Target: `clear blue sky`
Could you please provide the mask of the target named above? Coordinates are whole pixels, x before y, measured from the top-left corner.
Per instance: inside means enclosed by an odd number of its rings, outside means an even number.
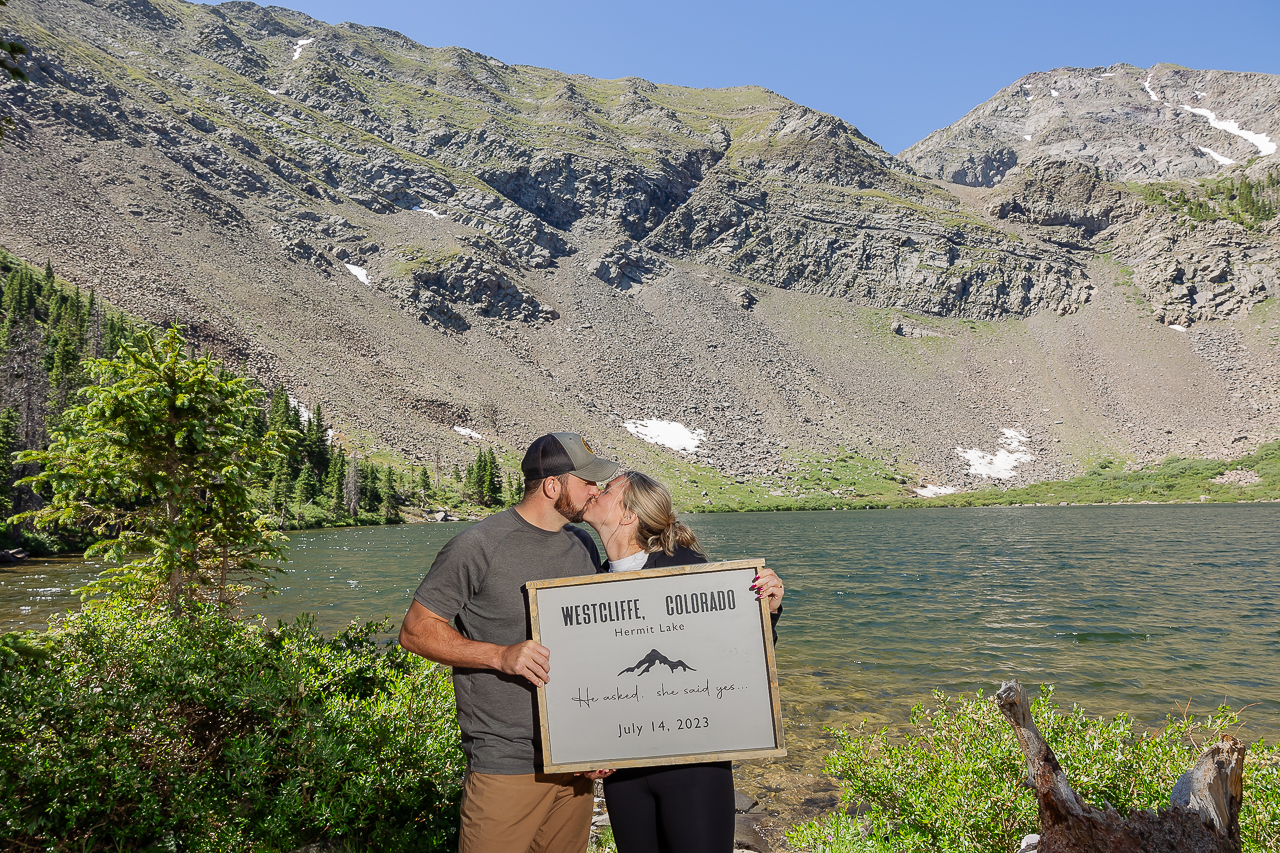
[[[403,0],[274,0],[327,22],[351,21],[394,29],[427,46],[462,46],[510,62],[603,78],[638,76],[655,82],[700,87],[759,84],[807,106],[842,117],[893,153],[951,122],[1024,74],[1064,66],[1090,67],[1125,62],[1145,68],[1164,61],[1194,68],[1280,73],[1280,0],[1238,0],[1227,5],[1206,0],[1111,0],[1104,2],[885,0],[876,3],[650,0],[625,4],[576,0],[458,0],[443,3]]]

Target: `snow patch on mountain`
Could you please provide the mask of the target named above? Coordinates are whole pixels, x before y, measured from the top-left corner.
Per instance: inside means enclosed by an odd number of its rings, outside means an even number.
[[[624,428],[633,435],[647,442],[664,446],[681,452],[694,452],[707,436],[704,430],[690,430],[681,423],[657,419],[634,419],[623,422]]]
[[[956,452],[970,463],[969,473],[996,479],[1009,479],[1016,475],[1016,467],[1023,462],[1030,461],[1036,457],[1025,450],[1025,444],[1030,437],[1014,429],[1005,428],[1001,430],[1002,436],[998,441],[1002,448],[992,455],[979,449],[968,449],[957,447]]]
[[[1259,150],[1261,156],[1268,156],[1275,153],[1278,145],[1267,135],[1241,129],[1235,121],[1217,119],[1214,112],[1205,108],[1196,108],[1183,104],[1181,108],[1208,119],[1210,126],[1227,132],[1240,137],[1256,146]]]
[[[1206,147],[1198,147],[1200,151],[1208,155],[1221,165],[1231,165],[1237,162],[1232,159],[1224,156]]]

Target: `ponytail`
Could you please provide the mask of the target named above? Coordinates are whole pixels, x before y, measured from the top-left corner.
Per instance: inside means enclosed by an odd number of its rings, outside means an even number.
[[[647,553],[654,553],[660,550],[669,556],[678,548],[683,547],[705,556],[696,536],[689,527],[677,519],[669,490],[659,482],[639,471],[627,471],[623,474],[628,480],[628,486],[622,497],[624,508],[638,517],[636,534],[637,542]]]

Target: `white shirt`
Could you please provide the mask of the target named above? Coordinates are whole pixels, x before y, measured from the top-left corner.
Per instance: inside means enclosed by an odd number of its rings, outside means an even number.
[[[643,550],[619,560],[609,560],[609,573],[637,570],[641,569],[648,560],[649,554]]]

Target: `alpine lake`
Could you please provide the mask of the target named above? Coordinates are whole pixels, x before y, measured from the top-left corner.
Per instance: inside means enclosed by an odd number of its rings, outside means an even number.
[[[1125,713],[1139,726],[1158,727],[1168,715],[1204,714],[1225,703],[1241,712],[1245,740],[1280,740],[1280,504],[1217,504],[745,513],[686,516],[713,561],[763,557],[787,585],[777,653],[788,757],[737,764],[738,786],[757,797],[773,818],[760,827],[772,835],[786,825],[838,807],[838,786],[823,774],[823,759],[833,745],[826,727],[905,724],[915,703],[932,704],[934,692],[992,695],[1004,679],[1018,678],[1034,693],[1037,685],[1052,684],[1061,707],[1079,705],[1092,716]],[[393,639],[416,586],[437,552],[466,523],[439,523],[303,532],[291,535],[289,558],[274,597],[247,601],[245,612],[273,624],[309,612],[327,635],[353,622],[391,618],[386,638]],[[0,570],[0,630],[43,630],[51,614],[80,605],[73,591],[101,568],[83,561],[37,560]]]

